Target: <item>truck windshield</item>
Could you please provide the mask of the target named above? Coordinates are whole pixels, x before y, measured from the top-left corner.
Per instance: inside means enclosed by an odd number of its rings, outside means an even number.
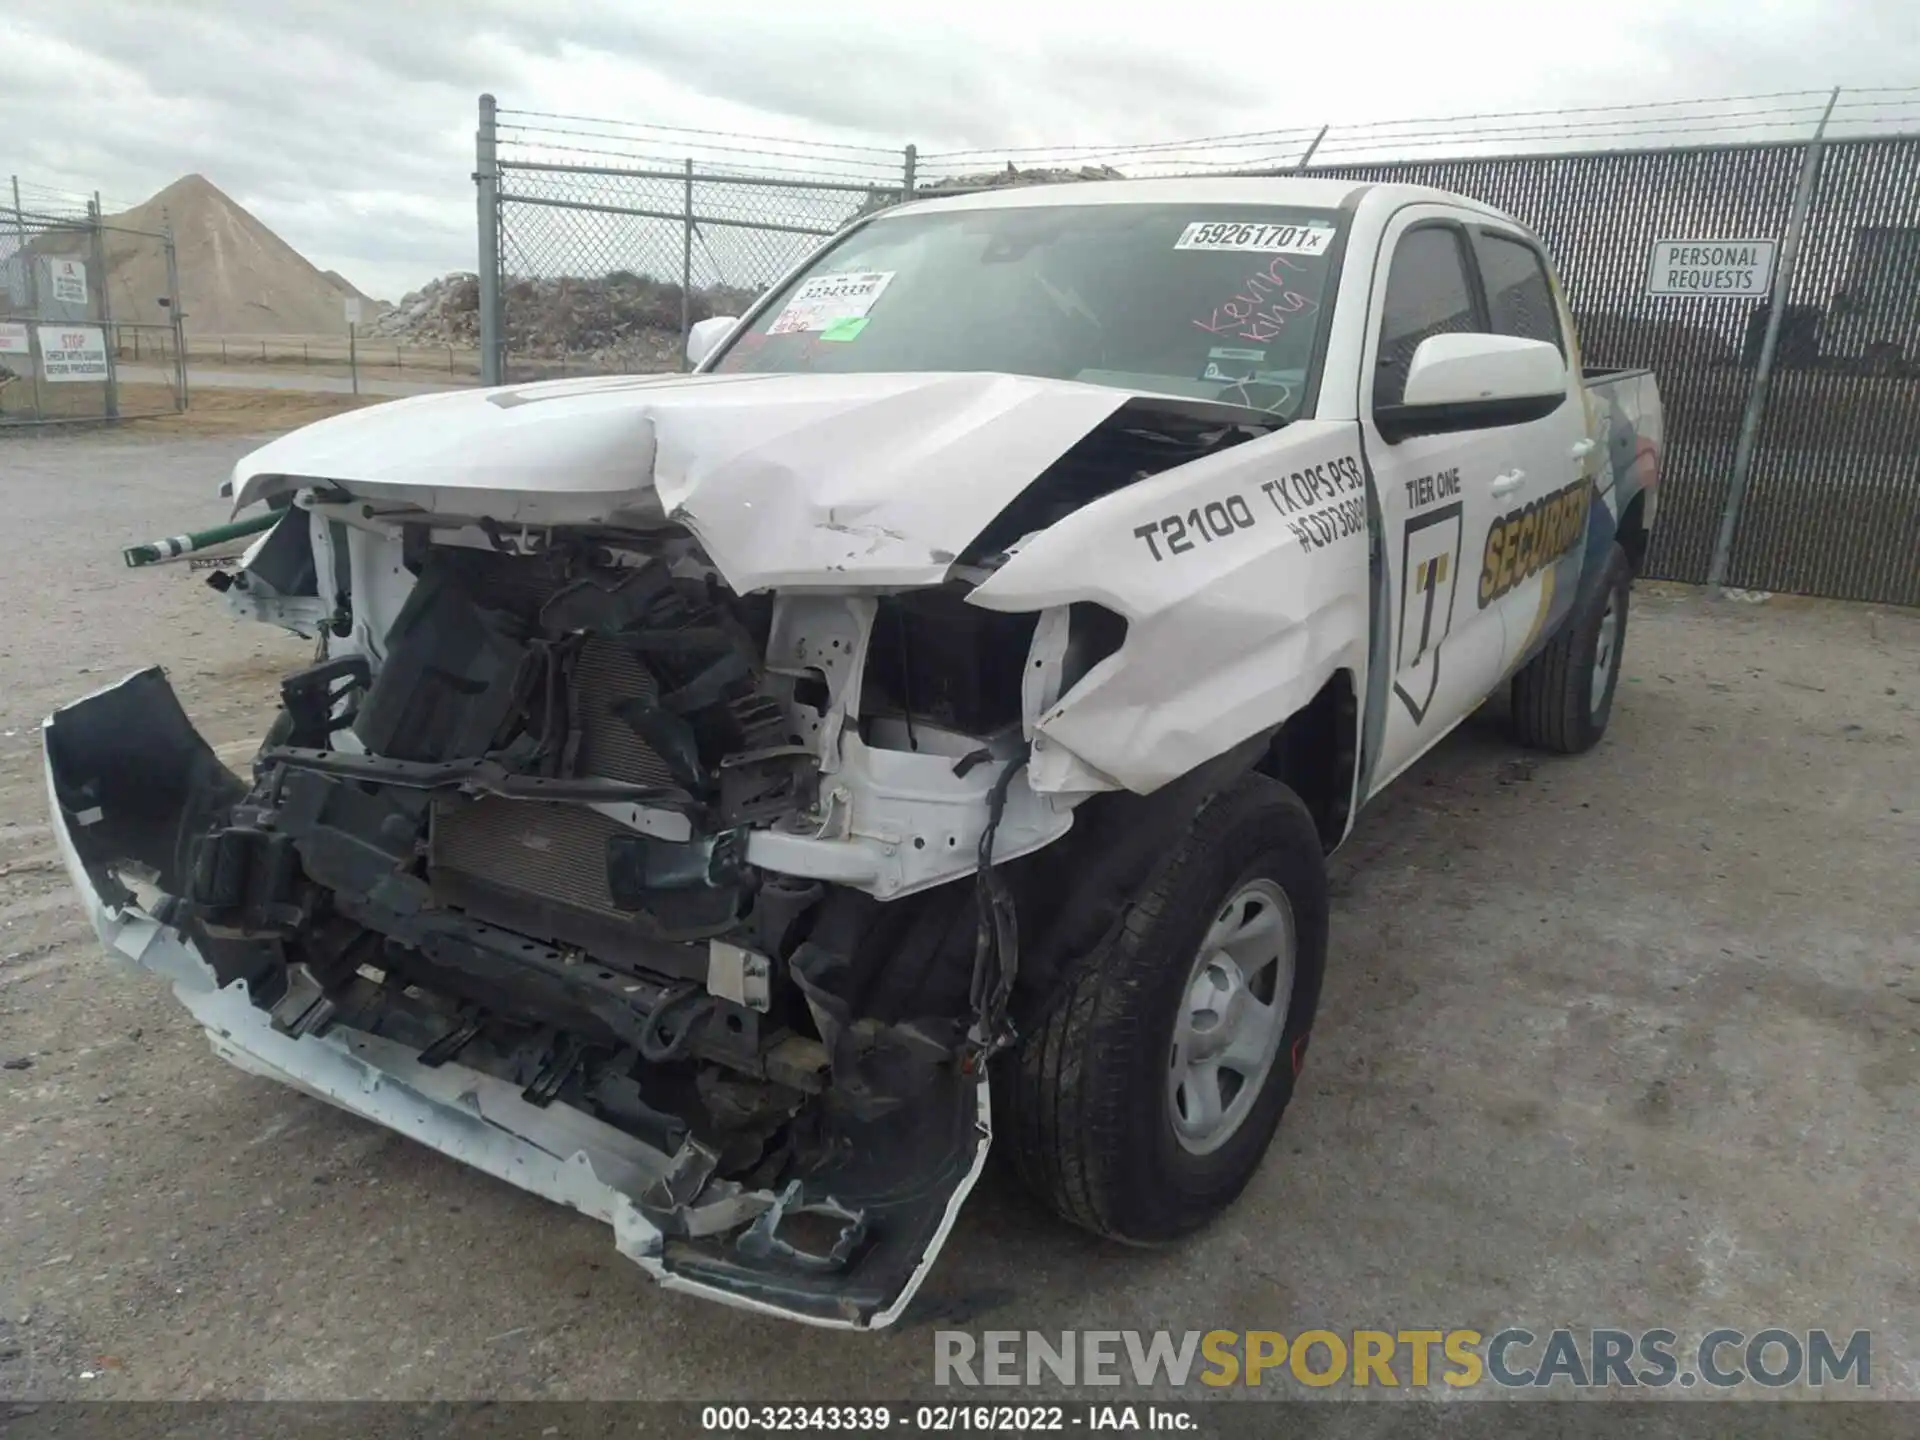
[[[710,368],[723,372],[1008,372],[1252,406],[1291,419],[1303,406],[1316,333],[1324,322],[1330,254],[1343,217],[1333,210],[1213,205],[1066,204],[921,213],[877,218],[834,245],[771,301]]]

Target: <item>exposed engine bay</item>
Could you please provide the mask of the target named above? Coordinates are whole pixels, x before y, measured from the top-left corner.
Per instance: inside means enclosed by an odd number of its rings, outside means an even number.
[[[1183,414],[1175,404],[1153,429],[1126,408],[1051,465],[931,586],[734,591],[693,531],[660,513],[616,523],[528,524],[369,499],[323,481],[282,487],[282,518],[237,573],[214,576],[233,610],[316,639],[315,663],[283,680],[281,714],[243,781],[218,763],[155,668],[57,713],[46,725],[49,778],[77,882],[100,897],[102,937],[173,981],[228,1059],[324,1095],[614,1224],[622,1248],[669,1284],[823,1324],[887,1324],[912,1295],[980,1168],[990,1136],[986,1067],[1062,958],[1099,942],[1160,841],[1153,817],[1190,813],[1190,786],[1143,797],[1070,765],[1037,794],[1028,771],[1038,721],[1126,641],[1127,620],[1098,602],[1005,612],[967,602],[1015,542],[1126,483],[1261,432],[1229,410]],[[440,1133],[461,1112],[482,1126],[473,1136]]]
[[[283,713],[243,792],[212,774],[190,808],[215,824],[152,856],[158,920],[190,935],[224,987],[239,980],[278,1031],[295,1038],[335,1026],[406,1045],[429,1069],[454,1062],[512,1085],[536,1108],[559,1102],[636,1137],[671,1162],[637,1200],[687,1274],[773,1271],[796,1304],[815,1275],[826,1312],[883,1307],[901,1287],[979,1146],[976,1086],[988,1055],[1004,1042],[1017,948],[1011,900],[989,866],[984,899],[961,886],[880,919],[878,895],[928,889],[973,865],[1003,826],[1008,850],[1052,839],[1071,822],[1024,790],[1007,824],[1021,754],[1019,679],[1035,619],[967,610],[939,591],[885,599],[733,597],[703,565],[691,541],[551,533],[528,553],[425,544],[406,563],[416,579],[380,657],[341,653],[285,680]],[[128,732],[174,702],[151,671],[118,696]],[[57,768],[71,738],[65,716],[49,736]]]

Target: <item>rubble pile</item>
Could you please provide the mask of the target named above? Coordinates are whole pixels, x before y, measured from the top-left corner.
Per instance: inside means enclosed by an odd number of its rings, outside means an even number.
[[[601,278],[509,279],[504,286],[507,352],[516,358],[588,363],[625,369],[652,369],[677,366],[680,356],[681,286],[628,271],[615,271]],[[372,321],[368,334],[412,343],[472,347],[479,342],[479,280],[471,271],[440,276]],[[694,322],[715,314],[740,314],[757,293],[736,287],[715,286],[693,290],[689,310]]]
[[[1033,167],[1022,170],[1009,161],[1004,168],[917,182],[913,198],[925,198],[933,196],[1014,186],[1126,179],[1122,172],[1106,165],[1087,165],[1079,167]],[[856,212],[856,218],[881,212],[898,203],[899,191],[890,190],[873,192]]]
[[[923,182],[916,186],[915,196],[938,192],[967,191],[1017,185],[1043,184],[1126,179],[1125,175],[1109,165],[1089,165],[1078,167],[1035,167],[1022,170],[1009,161],[1004,169]]]

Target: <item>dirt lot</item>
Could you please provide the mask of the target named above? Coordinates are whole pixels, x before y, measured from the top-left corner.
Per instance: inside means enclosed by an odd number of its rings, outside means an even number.
[[[176,396],[171,384],[131,382],[119,386],[120,414],[129,418],[125,434],[142,438],[160,435],[257,435],[264,430],[288,429],[339,413],[381,402],[382,396],[308,391],[293,388],[252,390],[211,386],[193,391],[188,410],[176,413]],[[83,404],[75,403],[64,414],[99,416],[105,402],[94,393]],[[23,407],[15,403],[12,414],[21,414]]]
[[[1679,591],[1638,593],[1613,732],[1594,755],[1567,762],[1520,756],[1486,716],[1445,744],[1368,813],[1337,862],[1333,961],[1304,1088],[1260,1177],[1225,1223],[1180,1249],[1138,1254],[1102,1245],[1051,1221],[990,1172],[907,1322],[875,1338],[812,1332],[663,1295],[617,1257],[604,1230],[310,1100],[219,1065],[159,983],[103,959],[50,860],[35,725],[52,704],[160,659],[213,743],[242,754],[304,646],[228,620],[187,570],[125,571],[121,546],[223,518],[214,487],[244,440],[129,432],[0,439],[13,546],[0,582],[0,1062],[0,1129],[0,1397],[886,1397],[930,1383],[935,1324],[1031,1329],[1590,1326],[1873,1329],[1875,1391],[1920,1394],[1914,1242],[1920,1054],[1920,615],[1802,602],[1726,603]]]

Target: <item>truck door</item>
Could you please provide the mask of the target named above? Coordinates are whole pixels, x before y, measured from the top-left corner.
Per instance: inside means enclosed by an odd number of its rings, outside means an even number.
[[[1430,335],[1489,330],[1469,233],[1445,207],[1422,205],[1401,210],[1387,227],[1376,264],[1368,317],[1370,344],[1361,363],[1359,408],[1365,452],[1380,512],[1380,540],[1387,592],[1384,614],[1385,713],[1366,788],[1371,796],[1478,705],[1504,675],[1507,646],[1499,597],[1482,604],[1478,591],[1483,552],[1492,520],[1515,499],[1507,428],[1412,436],[1389,444],[1374,422],[1375,408],[1400,402],[1413,352]]]
[[[1593,451],[1582,385],[1570,374],[1568,402],[1544,417],[1498,430],[1504,486],[1475,565],[1475,603],[1503,611],[1505,648],[1501,671],[1509,674],[1542,646],[1570,610],[1578,584],[1591,483],[1589,454]],[[1468,227],[1487,305],[1489,328],[1495,333],[1555,343],[1571,368],[1577,363],[1545,261],[1532,240],[1516,230],[1490,223],[1473,223]]]

